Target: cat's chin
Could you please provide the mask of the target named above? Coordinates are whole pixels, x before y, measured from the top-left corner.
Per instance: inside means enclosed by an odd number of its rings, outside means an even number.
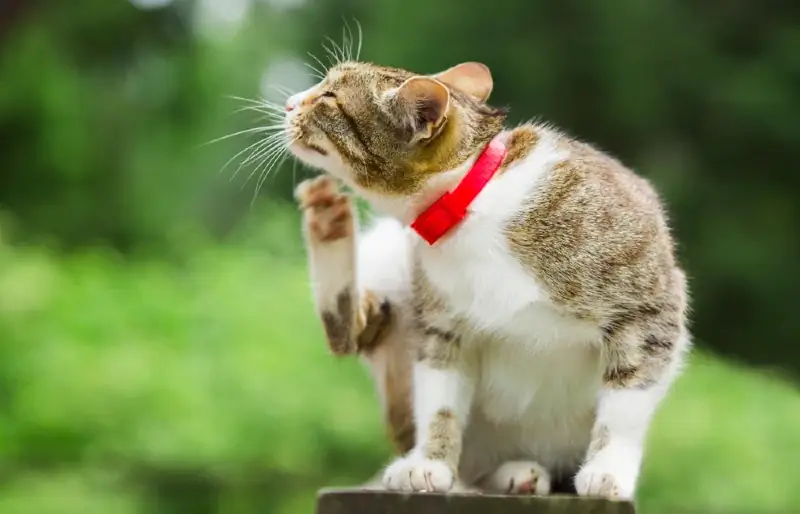
[[[306,165],[319,170],[337,178],[349,184],[351,182],[349,179],[350,175],[338,156],[322,149],[317,149],[307,144],[298,141],[289,146],[289,150],[296,159]]]
[[[323,150],[300,142],[296,142],[289,146],[290,152],[300,161],[305,164],[315,168],[325,169],[328,164],[328,154]]]

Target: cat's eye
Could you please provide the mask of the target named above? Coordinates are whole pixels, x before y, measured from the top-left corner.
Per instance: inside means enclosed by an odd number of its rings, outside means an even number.
[[[336,94],[334,92],[330,91],[324,91],[320,96],[320,97],[331,98],[336,98]]]

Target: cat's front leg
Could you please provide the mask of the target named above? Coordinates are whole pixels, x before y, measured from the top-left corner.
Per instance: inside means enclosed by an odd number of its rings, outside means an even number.
[[[420,328],[425,335],[418,353],[413,372],[413,397],[416,437],[415,447],[408,454],[389,465],[384,474],[383,483],[388,490],[411,491],[444,492],[451,490],[456,484],[458,467],[461,454],[463,435],[475,389],[474,379],[464,366],[460,336],[454,329],[453,324],[445,315],[435,316],[429,310],[423,316],[420,308],[416,310],[421,317]]]
[[[330,349],[335,355],[345,355],[368,349],[383,337],[391,325],[390,304],[384,299],[380,299],[369,291],[359,291],[356,270],[356,248],[357,218],[350,197],[340,192],[334,180],[324,175],[313,179],[304,181],[296,188],[295,196],[303,213],[303,232],[309,259],[309,266],[317,312],[322,322]]]
[[[578,495],[603,497],[628,501],[634,496],[642,461],[646,436],[653,414],[677,374],[680,360],[689,343],[678,307],[640,316],[623,316],[605,329],[604,353],[605,357],[604,385],[599,394],[596,420],[592,432],[591,441],[584,463],[574,480]]]

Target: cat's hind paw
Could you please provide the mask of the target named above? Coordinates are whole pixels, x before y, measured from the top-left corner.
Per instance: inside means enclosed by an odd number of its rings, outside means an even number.
[[[489,477],[486,483],[487,488],[494,492],[509,494],[530,495],[549,495],[551,484],[551,478],[549,473],[542,465],[532,461],[511,461],[503,464]]]

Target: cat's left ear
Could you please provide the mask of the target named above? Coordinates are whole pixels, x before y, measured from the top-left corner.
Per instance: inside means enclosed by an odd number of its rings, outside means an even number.
[[[446,86],[434,78],[423,76],[416,76],[407,80],[398,87],[387,92],[384,97],[388,103],[390,110],[404,129],[410,132],[409,142],[414,143],[431,139],[438,134],[446,121],[450,106],[450,93]]]
[[[493,80],[489,68],[484,64],[477,62],[466,62],[452,67],[433,76],[437,80],[467,95],[480,102],[485,102],[489,97],[493,89]]]

